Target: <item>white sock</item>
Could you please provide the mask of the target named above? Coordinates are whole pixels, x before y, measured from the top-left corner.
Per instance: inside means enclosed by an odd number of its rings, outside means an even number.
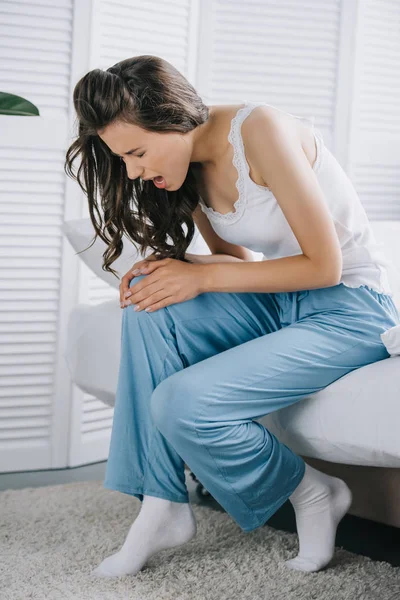
[[[197,533],[196,521],[190,503],[179,503],[156,497],[144,495],[141,510],[132,525],[121,549],[116,553],[107,558],[91,573],[103,577],[112,577],[126,575],[133,575],[142,569],[148,559],[157,552],[169,548],[182,545],[191,540]]]
[[[351,506],[352,498],[352,493],[344,481],[338,478],[322,473],[306,463],[306,469],[303,479],[289,498],[295,510],[297,530],[299,538],[299,554],[294,558],[284,562],[289,568],[304,571],[318,571],[328,564],[332,558],[334,553],[337,526],[342,518]]]

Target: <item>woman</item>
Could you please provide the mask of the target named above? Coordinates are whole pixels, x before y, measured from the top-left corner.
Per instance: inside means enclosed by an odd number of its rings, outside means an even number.
[[[385,259],[375,241],[365,212],[349,179],[306,118],[297,117],[266,104],[246,102],[242,105],[206,106],[190,83],[168,62],[152,55],[129,58],[104,71],[95,68],[75,85],[74,102],[80,133],[67,152],[66,173],[76,178],[88,197],[90,215],[97,234],[108,244],[103,268],[114,273],[110,266],[121,253],[123,233],[139,245],[144,256],[150,246],[155,252],[122,277],[120,288],[122,319],[121,359],[109,456],[104,486],[137,497],[143,503],[120,551],[104,560],[93,573],[102,577],[137,573],[154,553],[189,542],[197,533],[185,483],[185,463],[245,532],[262,526],[288,498],[294,507],[300,552],[285,564],[292,569],[315,572],[327,566],[333,555],[337,525],[351,505],[352,494],[344,481],[313,469],[255,419],[303,399],[355,369],[389,357],[379,334],[400,322],[387,280]],[[187,255],[185,251],[193,238],[195,222],[213,254],[206,256]],[[72,171],[72,162],[80,154],[82,161],[77,178]],[[264,261],[253,261],[249,249],[264,253]]]

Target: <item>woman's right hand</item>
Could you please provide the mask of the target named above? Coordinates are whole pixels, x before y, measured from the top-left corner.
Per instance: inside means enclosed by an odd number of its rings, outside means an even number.
[[[139,275],[141,273],[133,273],[134,270],[139,269],[144,266],[146,262],[154,260],[158,260],[154,252],[144,259],[135,263],[129,271],[121,278],[121,282],[119,287],[120,291],[120,302],[121,308],[124,308],[124,302],[131,294],[129,287],[129,283],[134,277]]]

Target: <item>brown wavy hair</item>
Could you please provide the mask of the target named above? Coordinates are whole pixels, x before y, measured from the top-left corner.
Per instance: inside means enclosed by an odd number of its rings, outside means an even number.
[[[148,248],[152,248],[157,259],[169,257],[189,262],[184,255],[196,231],[192,214],[198,204],[199,196],[191,162],[184,182],[178,190],[172,191],[157,188],[151,181],[129,180],[125,166],[120,157],[115,157],[97,133],[115,121],[130,123],[152,132],[171,131],[185,133],[206,122],[209,117],[209,110],[194,88],[174,66],[160,57],[149,55],[140,55],[120,61],[106,70],[94,69],[83,76],[74,87],[73,100],[78,122],[78,131],[76,139],[67,150],[64,171],[68,176],[77,181],[88,199],[90,218],[96,233],[92,245],[99,236],[107,245],[102,269],[119,276],[110,266],[121,254],[123,247],[123,234],[127,235],[134,244],[138,244],[140,252],[145,255]],[[76,175],[73,171],[73,163],[79,154],[82,159]],[[185,223],[187,227],[187,233],[182,229]]]

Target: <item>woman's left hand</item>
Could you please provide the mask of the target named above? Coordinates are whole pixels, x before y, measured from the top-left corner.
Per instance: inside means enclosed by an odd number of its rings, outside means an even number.
[[[133,285],[125,295],[127,304],[138,305],[138,311],[145,310],[152,312],[169,305],[182,302],[191,299],[204,292],[203,264],[194,264],[171,258],[166,258],[161,260],[150,261],[142,265],[139,274],[146,274],[146,277]]]

